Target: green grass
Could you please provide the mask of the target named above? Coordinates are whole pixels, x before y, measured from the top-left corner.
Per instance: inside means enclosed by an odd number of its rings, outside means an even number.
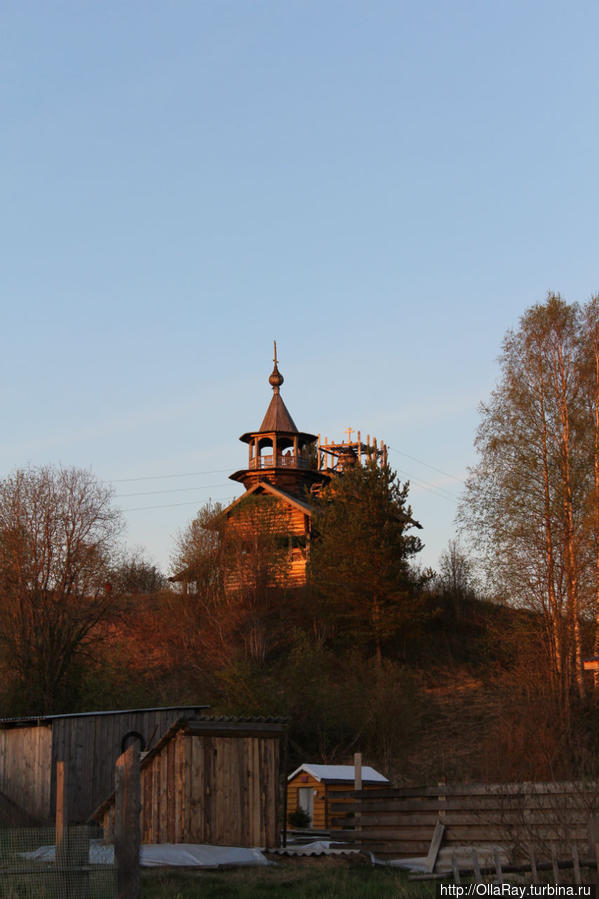
[[[346,863],[326,858],[291,862],[285,861],[267,868],[251,868],[196,872],[144,872],[142,878],[142,899],[277,899],[371,899],[433,899],[435,887],[434,882],[410,883],[404,873],[393,869],[374,867],[366,863]]]

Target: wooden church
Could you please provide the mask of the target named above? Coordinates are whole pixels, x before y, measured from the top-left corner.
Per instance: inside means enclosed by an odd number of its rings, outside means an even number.
[[[275,343],[274,367],[269,379],[273,394],[260,427],[241,436],[240,440],[248,445],[248,465],[229,476],[245,487],[246,492],[223,511],[226,518],[225,532],[229,537],[236,535],[240,538],[241,554],[229,561],[226,587],[235,588],[243,578],[262,578],[264,586],[302,586],[306,579],[306,568],[310,547],[312,506],[310,500],[313,490],[320,487],[330,479],[328,473],[319,470],[315,445],[318,439],[316,435],[299,431],[280,393],[284,379],[278,368]],[[253,573],[250,555],[257,571]],[[265,561],[261,570],[261,555]]]
[[[245,486],[245,493],[223,510],[220,523],[228,550],[226,566],[225,587],[227,591],[273,587],[299,587],[305,584],[310,548],[314,496],[336,475],[349,465],[360,464],[363,458],[374,457],[386,463],[386,447],[369,438],[363,443],[358,430],[357,440],[352,441],[352,429],[347,430],[347,441],[339,443],[320,440],[320,435],[299,431],[281,395],[281,389],[284,379],[279,369],[275,341],[274,348],[274,368],[268,380],[272,388],[272,396],[260,428],[242,434],[239,439],[248,446],[248,466],[235,472],[229,477]],[[183,572],[171,580],[183,582],[186,590],[193,580],[192,572]]]

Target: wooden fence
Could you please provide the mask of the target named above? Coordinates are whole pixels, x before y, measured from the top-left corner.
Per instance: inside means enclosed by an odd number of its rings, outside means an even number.
[[[523,783],[499,785],[441,785],[434,787],[372,790],[340,794],[331,802],[330,811],[333,826],[343,828],[335,834],[336,838],[371,852],[382,859],[426,856],[438,821],[444,825],[443,846],[452,851],[460,847],[500,847],[509,861],[514,863],[529,855],[531,846],[539,859],[569,856],[573,845],[581,857],[589,856],[589,819],[599,812],[599,783]]]

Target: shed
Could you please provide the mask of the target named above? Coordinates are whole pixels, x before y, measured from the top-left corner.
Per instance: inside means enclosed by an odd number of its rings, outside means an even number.
[[[312,829],[334,829],[329,817],[329,801],[332,794],[348,791],[352,789],[354,784],[355,769],[353,765],[303,764],[288,776],[287,791],[287,809],[288,815],[300,808],[309,815]],[[363,766],[361,770],[362,782],[362,789],[376,789],[390,784],[389,780],[370,766]]]
[[[199,718],[178,720],[151,751],[142,758],[140,766],[142,807],[141,812],[141,833],[143,843],[203,843],[215,845],[247,847],[277,847],[279,843],[280,770],[281,740],[286,729],[283,719],[253,718]],[[113,839],[114,823],[114,792],[91,816],[103,826],[105,840]]]
[[[114,762],[132,739],[138,739],[144,749],[152,742],[156,742],[181,715],[191,716],[207,707],[198,705],[93,712],[0,719],[0,792],[35,819],[44,822],[52,820],[55,813],[56,761],[64,761],[69,780],[69,819],[73,822],[84,822],[114,786]]]

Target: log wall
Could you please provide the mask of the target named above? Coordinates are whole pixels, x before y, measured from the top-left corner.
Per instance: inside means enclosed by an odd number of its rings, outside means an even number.
[[[532,844],[538,859],[551,859],[552,848],[558,855],[570,857],[571,844],[575,844],[581,857],[588,855],[588,825],[590,816],[599,812],[599,783],[524,783],[500,785],[447,785],[425,788],[372,790],[356,793],[348,791],[343,797],[346,802],[330,802],[331,819],[343,829],[338,838],[372,852],[380,858],[419,857],[427,854],[437,820],[445,825],[443,845],[455,848],[462,846],[496,845],[504,848],[509,859],[515,863],[526,857]],[[359,829],[355,827],[355,814],[360,814]]]
[[[310,516],[304,511],[294,506],[268,496],[253,498],[247,509],[241,504],[233,510],[228,518],[227,527],[230,533],[243,537],[250,536],[263,527],[266,534],[270,533],[274,537],[301,537],[309,539],[311,524]],[[285,587],[297,587],[305,584],[308,549],[307,547],[279,548],[280,564],[273,557],[271,581],[270,586]],[[235,591],[243,585],[251,585],[252,567],[247,565],[247,560],[242,558],[236,562],[232,560],[226,573],[225,584],[227,591]],[[270,552],[267,545],[262,551]]]

